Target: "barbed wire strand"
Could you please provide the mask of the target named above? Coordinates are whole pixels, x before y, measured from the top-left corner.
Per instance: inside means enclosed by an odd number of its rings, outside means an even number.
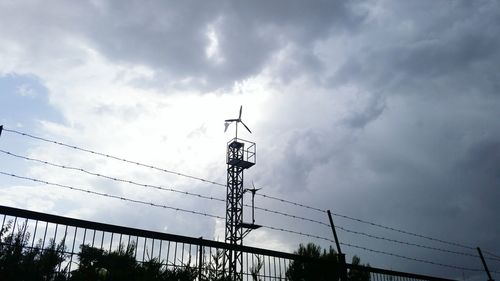
[[[121,178],[109,176],[103,174],[92,172],[82,168],[73,167],[71,166],[58,164],[51,162],[21,155],[0,149],[0,153],[3,153],[10,156],[47,165],[64,169],[72,170],[80,172],[94,176],[103,178],[118,182],[120,182],[142,187],[151,188],[164,191],[172,192],[195,197],[211,200],[225,202],[225,200],[223,199],[211,196],[206,196],[201,194],[189,192],[167,187],[163,187],[158,185],[147,184]]]
[[[62,165],[47,161],[21,155],[17,154],[1,149],[0,152],[10,156],[29,161],[31,161],[59,168],[72,170],[85,173],[90,175],[104,178],[115,181],[134,185],[142,187],[151,188],[195,197],[209,200],[213,200],[221,202],[225,202],[225,200],[220,198],[210,196],[206,196],[199,194],[155,185],[140,183],[130,180],[123,179],[89,171],[82,168],[78,168],[66,165]],[[341,226],[337,226],[337,228],[346,232],[386,241],[395,243],[408,245],[428,249],[472,257],[476,258],[479,256],[462,252],[454,251],[407,242],[373,235],[367,233],[351,230]],[[299,216],[289,214],[257,206],[254,206],[255,209],[292,218],[312,222],[326,227],[330,227],[329,224],[319,221]],[[243,204],[247,207],[253,207],[247,204]],[[494,258],[486,257],[489,259],[496,259]]]
[[[454,251],[441,248],[424,245],[415,243],[398,240],[374,235],[363,232],[351,230],[341,226],[336,225],[335,227],[345,232],[346,232],[367,237],[375,239],[382,240],[394,243],[412,246],[422,248],[438,251],[454,254],[472,257],[475,258],[480,258],[478,257],[480,256],[469,253],[457,251]],[[488,259],[497,260],[497,259],[488,257]]]
[[[16,175],[16,174],[0,171],[0,174],[11,177],[30,181],[40,183],[47,185],[59,187],[81,192],[94,195],[117,199],[121,200],[140,204],[172,210],[182,212],[189,213],[202,216],[215,218],[224,220],[225,218],[221,216],[210,214],[192,210],[175,207],[143,201],[105,193],[90,190],[62,184],[54,183],[43,180],[30,177]]]
[[[22,132],[16,130],[8,129],[4,128],[3,131],[13,133],[31,138],[42,141],[55,144],[61,146],[88,153],[101,156],[123,162],[152,169],[163,172],[196,180],[209,183],[215,185],[226,187],[226,184],[219,183],[194,176],[182,173],[175,171],[162,168],[151,165],[138,162],[107,154],[88,149],[83,148],[76,146],[63,143],[58,141],[52,140],[45,138]]]
[[[55,183],[30,177],[21,176],[11,173],[0,171],[0,174],[11,177],[41,183],[47,185],[59,187],[94,195],[110,198],[112,198],[153,207],[157,207],[176,211],[189,213],[202,216],[220,219],[224,219],[223,217],[216,215],[180,208],[148,202],[124,197],[100,192],[79,188],[73,186]],[[482,271],[478,269],[473,269],[443,264],[425,260],[408,257],[397,254],[381,251],[346,243],[341,242],[342,245],[368,251],[392,256],[409,260],[457,269],[461,270],[476,271]],[[335,242],[331,239],[315,235],[287,229],[269,226],[262,226],[264,227],[273,230],[291,233],[293,234],[324,240],[330,242]],[[491,271],[497,273],[499,272],[493,271]]]
[[[490,252],[486,250],[483,250],[481,251],[491,256],[498,258],[500,258],[500,256]]]
[[[29,161],[31,161],[59,168],[71,170],[88,174],[94,176],[103,178],[118,182],[135,185],[137,186],[156,189],[169,192],[173,192],[181,194],[209,200],[213,200],[221,202],[225,202],[225,200],[221,198],[211,196],[207,196],[196,193],[184,191],[172,188],[163,187],[161,186],[142,183],[130,180],[109,176],[102,174],[89,171],[82,168],[73,167],[71,166],[58,164],[51,162],[21,155],[17,154],[1,149],[0,148],[0,152],[13,157]],[[258,206],[254,206],[255,209],[270,213],[272,213],[292,218],[310,222],[326,226],[330,226],[328,224],[315,220],[295,215],[293,215],[270,209]],[[244,204],[245,207],[253,207],[248,204]]]
[[[461,270],[472,271],[476,271],[478,272],[483,270],[479,269],[476,269],[457,266],[445,264],[440,263],[406,256],[401,255],[369,248],[352,244],[340,242],[340,244],[349,247],[360,249],[371,252],[375,253],[382,254],[404,259],[435,265],[445,267]],[[262,227],[278,231],[290,233],[307,237],[319,239],[334,243],[335,241],[331,239],[311,234],[301,232],[287,229],[269,226],[262,226]]]
[[[46,142],[93,154],[140,166],[146,167],[152,169],[193,179],[212,184],[225,187],[227,185],[224,184],[193,176],[145,164],[106,154],[83,148],[44,138],[18,131],[4,128],[3,131],[9,132]],[[440,239],[403,230],[360,219],[337,213],[332,213],[332,215],[365,224],[385,229],[420,238],[442,243],[471,250],[475,250],[475,248],[470,246],[454,242],[447,241]],[[308,209],[323,213],[325,212],[325,210],[299,203],[269,195],[258,193],[256,195],[261,197],[270,199]]]

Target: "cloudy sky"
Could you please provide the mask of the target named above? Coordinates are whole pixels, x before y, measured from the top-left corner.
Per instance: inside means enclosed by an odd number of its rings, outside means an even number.
[[[500,98],[500,4],[495,1],[172,1],[20,1],[0,0],[0,123],[9,128],[221,183],[226,182],[225,145],[234,133],[234,127],[224,134],[223,119],[237,117],[238,106],[243,105],[243,118],[254,134],[241,133],[241,137],[257,142],[257,164],[245,173],[246,186],[253,182],[263,193],[338,213],[429,236],[500,253],[500,132],[499,128]],[[199,237],[224,240],[224,221],[109,199],[1,176],[0,181],[0,204],[109,223]],[[5,132],[0,139],[1,150],[152,185],[158,185],[220,198],[226,196],[224,187],[135,166]],[[18,159],[1,152],[0,170],[111,194],[224,216],[224,203],[134,186]],[[411,257],[458,266],[481,269],[480,259],[376,240],[338,230],[342,242]],[[349,260],[354,253],[373,266],[457,278],[486,278],[485,274],[436,266],[343,246]],[[250,234],[245,243],[289,252],[308,240],[327,247],[328,243],[264,228]],[[336,225],[388,238],[456,251],[472,251],[358,223],[335,216]],[[257,211],[257,223],[332,238],[328,227]],[[256,196],[258,206],[326,222],[327,215]],[[487,260],[491,269],[500,270],[500,260]]]

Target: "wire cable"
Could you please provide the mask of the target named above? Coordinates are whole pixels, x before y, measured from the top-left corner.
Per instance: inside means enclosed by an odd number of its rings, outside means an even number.
[[[403,230],[391,227],[386,226],[379,224],[363,220],[332,212],[332,215],[355,221],[362,223],[367,224],[381,228],[393,231],[412,236],[429,240],[446,244],[459,247],[465,248],[471,250],[475,250],[475,248],[465,245],[459,243],[446,241],[441,239],[431,237]]]
[[[93,154],[135,165],[141,166],[152,169],[188,178],[197,180],[219,186],[225,187],[225,184],[220,183],[174,171],[161,168],[150,165],[137,162],[118,157],[71,145],[22,132],[14,130],[3,128],[3,131],[17,134],[23,136],[50,143]],[[440,239],[403,230],[356,218],[336,213],[332,213],[332,215],[346,219],[393,231],[412,236],[429,240],[446,244],[471,250],[475,250],[475,248],[470,246],[454,242],[447,241]],[[265,194],[257,193],[256,195],[265,198],[312,210],[323,213],[326,211],[315,207],[314,207]],[[311,221],[312,220],[306,219],[305,220]],[[299,217],[295,218],[303,219]]]
[[[500,256],[492,253],[488,251],[484,250],[481,251],[491,256],[498,258],[500,258]]]
[[[189,213],[202,216],[215,218],[220,219],[226,219],[222,217],[217,215],[200,212],[192,210],[175,207],[138,200],[105,193],[90,190],[62,184],[54,183],[43,180],[30,177],[21,176],[11,173],[0,171],[0,174],[11,177],[30,181],[52,186],[59,187],[90,194],[111,198],[117,199],[130,202],[151,206],[156,207],[182,212]]]
[[[457,266],[439,263],[422,259],[414,258],[388,252],[373,249],[361,246],[340,242],[340,244],[349,247],[360,249],[371,252],[375,253],[382,254],[404,259],[435,265],[445,267],[461,270],[474,271],[478,272],[483,270],[479,269],[476,269]],[[273,230],[294,234],[311,238],[314,238],[323,240],[334,243],[335,241],[331,239],[311,234],[301,232],[287,229],[269,226],[261,226],[267,228]]]
[[[150,188],[187,195],[205,199],[218,201],[225,202],[225,200],[217,197],[207,196],[196,193],[189,192],[155,185],[140,183],[130,180],[123,179],[93,172],[81,168],[71,167],[73,166],[62,165],[47,161],[33,158],[16,154],[11,152],[0,149],[0,152],[8,155],[14,157],[47,165],[64,169],[72,170],[85,173],[90,175],[107,179],[114,181],[119,182],[135,185],[137,186]]]
[[[177,189],[163,187],[155,185],[139,183],[134,181],[122,179],[88,171],[85,169],[62,165],[47,161],[24,156],[0,149],[0,152],[10,156],[25,160],[31,161],[64,169],[73,170],[95,176],[105,178],[111,180],[148,188],[152,188],[164,191],[173,192],[205,199],[218,201],[221,202],[225,202],[225,200],[217,197],[205,196],[200,194],[177,190]],[[367,233],[351,230],[341,226],[335,226],[339,229],[345,232],[356,234],[371,238],[402,244],[428,249],[472,257],[476,258],[479,256],[462,252],[454,251],[433,247],[387,238],[369,234]],[[330,227],[329,224],[319,221],[285,213],[261,207],[255,206],[255,210],[261,210],[267,212],[315,223],[326,227]],[[249,204],[243,204],[247,207],[251,207]],[[488,257],[488,259],[497,259]]]
[[[133,161],[103,153],[95,151],[89,149],[81,148],[77,146],[66,144],[58,141],[52,140],[22,132],[15,130],[8,129],[4,128],[3,131],[17,134],[23,136],[29,137],[38,140],[50,143],[88,153],[101,156],[123,162],[152,169],[163,172],[173,174],[175,175],[210,183],[216,185],[225,187],[227,185],[207,180],[202,178],[189,175],[175,171],[157,167],[152,165],[140,163],[135,161]]]
[[[455,251],[429,246],[413,243],[394,239],[378,236],[362,232],[352,230],[345,228],[341,226],[335,226],[336,228],[341,230],[345,232],[351,233],[375,239],[382,240],[395,243],[423,248],[433,250],[449,253],[466,256],[477,258],[480,256],[472,254],[464,252]],[[489,258],[492,259],[496,259],[494,258]]]
[[[141,187],[151,188],[169,192],[173,192],[181,194],[214,201],[225,202],[225,200],[221,198],[203,195],[196,193],[178,190],[173,188],[169,188],[156,185],[147,184],[125,179],[109,176],[102,174],[89,171],[82,168],[73,167],[71,166],[58,164],[51,162],[21,155],[17,154],[1,149],[0,148],[0,152],[13,157],[42,164],[64,169],[73,170],[79,172],[85,173],[90,175],[107,179],[114,181],[119,182],[135,185]],[[328,224],[312,219],[285,213],[257,206],[254,206],[255,209],[270,213],[278,214],[279,215],[301,220],[315,223],[327,226],[329,226]],[[253,207],[248,204],[244,204],[245,207]]]

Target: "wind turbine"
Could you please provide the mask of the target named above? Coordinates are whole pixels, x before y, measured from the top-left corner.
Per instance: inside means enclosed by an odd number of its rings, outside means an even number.
[[[243,191],[243,194],[247,192],[247,191],[251,192],[252,196],[252,222],[253,226],[255,224],[254,211],[254,201],[255,195],[257,191],[263,189],[261,188],[255,188],[254,182],[252,180],[252,184],[253,188],[252,189],[248,188]]]
[[[224,132],[226,132],[229,126],[232,122],[236,122],[236,137],[237,139],[238,127],[238,123],[239,123],[243,124],[246,129],[251,133],[252,133],[250,129],[248,127],[242,120],[241,118],[242,114],[242,106],[240,106],[239,117],[236,119],[229,119],[225,120],[225,128]]]

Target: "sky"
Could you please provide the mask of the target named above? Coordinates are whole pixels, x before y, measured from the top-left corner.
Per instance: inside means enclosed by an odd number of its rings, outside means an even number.
[[[388,1],[301,1],[297,0],[255,1],[72,1],[0,0],[0,123],[7,129],[16,130],[220,183],[226,183],[225,145],[234,135],[234,126],[224,133],[224,119],[236,118],[241,104],[244,120],[254,133],[240,131],[239,136],[257,143],[257,164],[245,172],[245,186],[263,187],[262,193],[419,234],[481,248],[499,256],[500,210],[500,132],[498,124],[500,108],[500,4],[496,1]],[[0,175],[0,204],[71,217],[223,241],[225,221],[89,195]],[[4,132],[0,138],[0,150],[144,183],[222,198],[226,197],[224,187],[125,163]],[[22,160],[0,152],[0,170],[101,192],[224,216],[224,203],[144,188]],[[451,265],[481,269],[480,259],[372,239],[339,230],[340,242]],[[343,246],[349,260],[354,255],[376,267],[469,280],[484,280],[486,273],[456,270]],[[328,248],[328,242],[263,228],[248,235],[244,244],[292,252],[301,243],[314,242]],[[256,210],[256,223],[332,238],[329,227]],[[335,216],[335,225],[378,236],[456,251],[464,249],[370,226]],[[326,214],[256,196],[256,205],[328,223]],[[488,259],[490,269],[500,271],[500,261]],[[250,210],[245,208],[245,220],[250,220]]]

